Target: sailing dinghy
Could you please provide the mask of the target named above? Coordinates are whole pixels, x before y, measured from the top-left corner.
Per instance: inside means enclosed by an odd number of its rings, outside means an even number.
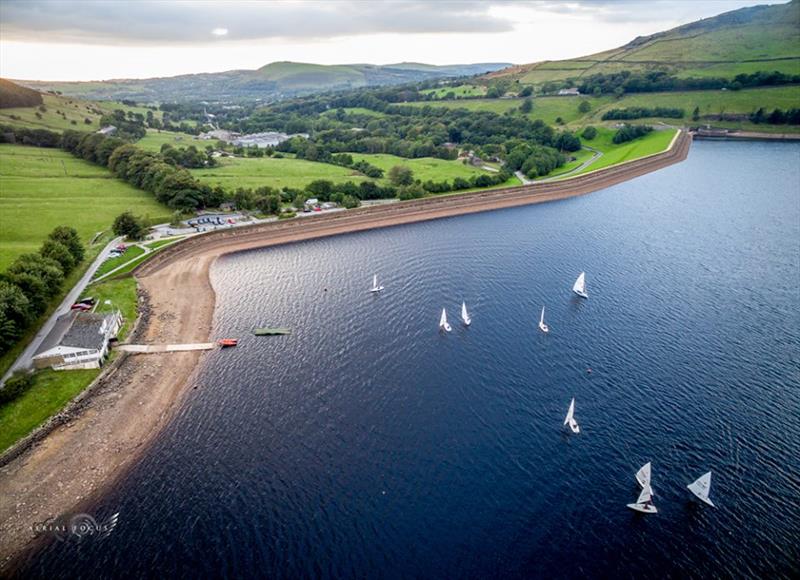
[[[564,421],[564,425],[569,425],[572,432],[576,434],[580,433],[580,428],[574,417],[575,400],[576,399],[572,398],[566,417]]]
[[[541,311],[540,320],[538,326],[541,331],[545,333],[549,333],[549,328],[547,324],[545,324],[544,319],[544,306],[543,306]]]
[[[585,272],[581,272],[575,282],[573,286],[573,292],[579,296],[583,298],[588,298],[588,295],[586,291]]]
[[[464,325],[469,326],[471,323],[471,317],[469,316],[465,302],[462,302],[461,313],[461,318]]]
[[[440,331],[442,330],[449,333],[452,329],[448,322],[447,323],[446,309],[443,308],[440,320],[439,327]]]
[[[636,502],[631,504],[627,504],[627,507],[635,511],[642,513],[657,513],[657,509],[652,502],[652,491],[649,485],[646,485],[642,490]]]
[[[686,487],[703,502],[713,507],[716,507],[709,498],[711,479],[711,472],[708,472]]]
[[[381,285],[379,286],[378,284],[377,277],[376,273],[373,278],[373,283],[372,287],[369,291],[369,292],[374,293],[381,292],[384,288],[385,287]]]

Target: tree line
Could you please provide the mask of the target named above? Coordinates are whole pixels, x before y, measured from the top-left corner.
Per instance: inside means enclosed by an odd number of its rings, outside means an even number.
[[[651,117],[655,117],[674,118],[678,119],[683,118],[685,114],[685,110],[681,108],[655,107],[654,108],[640,107],[629,107],[627,108],[617,108],[606,111],[602,116],[602,120],[628,120]]]
[[[655,92],[705,90],[738,90],[745,88],[764,86],[774,86],[800,83],[800,75],[792,75],[776,71],[761,71],[753,73],[744,73],[737,75],[732,79],[720,77],[692,78],[680,78],[663,71],[654,71],[638,72],[626,70],[615,73],[600,73],[589,76],[576,82],[580,93],[592,95]]]
[[[769,113],[762,107],[749,115],[749,120],[754,123],[758,124],[763,123],[777,125],[785,124],[796,125],[800,125],[800,109],[794,108],[785,111],[779,108],[774,109]]]
[[[84,249],[75,229],[67,226],[59,226],[54,229],[43,243],[38,252],[24,254],[15,259],[5,272],[0,273],[0,354],[7,352],[38,317],[42,315],[53,298],[58,295],[65,278],[84,258]]]

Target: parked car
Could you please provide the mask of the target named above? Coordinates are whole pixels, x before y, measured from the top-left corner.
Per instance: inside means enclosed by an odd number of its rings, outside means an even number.
[[[79,300],[78,303],[81,304],[86,304],[90,306],[94,305],[96,301],[93,297],[86,297],[84,298]]]
[[[76,303],[71,306],[71,310],[76,310],[87,311],[91,310],[92,307],[90,305],[82,303]]]
[[[127,250],[127,246],[124,244],[120,244],[115,247],[115,251],[116,250],[120,252],[123,253]]]

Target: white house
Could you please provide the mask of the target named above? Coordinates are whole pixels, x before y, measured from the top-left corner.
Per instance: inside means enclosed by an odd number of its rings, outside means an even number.
[[[576,87],[571,87],[573,88],[562,89],[557,92],[558,96],[579,96],[580,94],[579,89]]]
[[[100,368],[108,353],[110,340],[116,337],[122,322],[121,314],[118,310],[112,313],[99,314],[97,313],[73,311],[59,318],[54,328],[42,344],[33,358],[35,368],[40,369],[49,367],[55,370],[68,370]]]

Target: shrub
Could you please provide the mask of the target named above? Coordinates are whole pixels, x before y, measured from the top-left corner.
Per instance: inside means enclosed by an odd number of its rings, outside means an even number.
[[[587,126],[582,133],[582,137],[587,140],[593,140],[597,135],[597,129],[593,126]]]
[[[2,389],[0,389],[0,404],[6,404],[16,399],[28,390],[33,384],[33,379],[32,374],[26,371],[16,371],[5,383]]]

